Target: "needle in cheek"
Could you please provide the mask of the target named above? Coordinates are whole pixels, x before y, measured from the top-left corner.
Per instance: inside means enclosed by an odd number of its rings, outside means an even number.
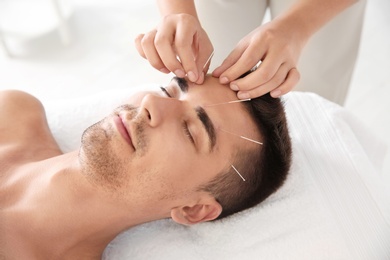
[[[235,167],[231,164],[231,166],[234,170],[241,178],[244,182],[245,180],[245,179]]]
[[[250,138],[240,135],[230,132],[221,128],[219,129],[224,132],[238,137],[243,139],[254,143],[259,145],[263,145],[263,143],[259,141],[254,140]]]

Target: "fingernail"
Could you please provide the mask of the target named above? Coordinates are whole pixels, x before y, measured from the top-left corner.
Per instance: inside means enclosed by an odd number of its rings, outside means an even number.
[[[277,98],[281,96],[282,92],[279,90],[274,90],[276,91],[272,91],[271,94],[272,97]]]
[[[239,99],[245,99],[250,98],[250,97],[249,93],[245,92],[239,92],[237,95]]]
[[[197,78],[194,72],[190,71],[187,73],[188,78],[191,82],[195,82],[197,79]]]
[[[227,84],[229,81],[227,77],[223,77],[220,79],[220,83],[223,84]]]
[[[163,68],[159,70],[161,71],[159,72],[165,73],[166,73],[166,74],[170,72],[167,68]]]
[[[236,84],[232,84],[231,83],[230,88],[235,91],[239,91],[239,89],[237,85]]]
[[[198,80],[199,82],[203,83],[204,79],[205,75],[204,77],[204,72],[201,72],[200,76]]]
[[[183,70],[179,69],[178,69],[174,71],[174,73],[177,77],[182,78],[186,77],[185,76],[185,74]]]

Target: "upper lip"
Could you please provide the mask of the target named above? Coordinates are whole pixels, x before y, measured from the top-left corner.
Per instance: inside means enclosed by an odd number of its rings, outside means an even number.
[[[133,139],[130,128],[128,124],[126,124],[126,122],[123,117],[124,116],[120,114],[118,115],[121,120],[122,123],[127,133],[130,140],[130,144],[134,149]]]

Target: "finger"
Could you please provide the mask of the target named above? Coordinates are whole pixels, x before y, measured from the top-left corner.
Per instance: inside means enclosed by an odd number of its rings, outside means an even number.
[[[156,35],[156,30],[154,30],[150,32],[146,34],[145,34],[141,41],[141,45],[146,58],[153,67],[159,70],[163,70],[166,69],[166,68],[159,55],[156,49],[154,44],[154,40]]]
[[[273,84],[277,83],[281,84],[285,79],[289,70],[289,69],[283,61],[278,55],[273,56],[269,54],[263,61],[256,70],[248,75],[242,79],[237,80],[230,83],[231,88],[237,90],[237,89],[242,90],[248,90],[252,89],[255,85],[260,86],[272,80]]]
[[[195,31],[190,30],[184,24],[179,24],[176,35],[175,40],[175,45],[177,53],[180,59],[182,65],[188,77],[191,82],[196,82],[198,78],[198,72],[197,67],[195,62],[195,58],[198,54],[193,52],[194,48],[193,48],[195,33]]]
[[[251,98],[255,98],[263,95],[279,87],[284,82],[285,82],[287,76],[290,69],[290,68],[285,62],[279,69],[272,79],[270,80],[264,84],[258,85],[255,87],[248,90],[243,90],[245,91],[240,90],[237,95],[240,99]],[[257,71],[254,71],[246,77],[241,80],[249,81],[254,80],[254,81],[248,83],[253,85],[256,84],[256,77],[258,77],[256,74]]]
[[[198,71],[200,71],[200,74],[197,81],[195,82],[198,84],[202,84],[204,80],[204,78],[207,73],[211,63],[212,58],[214,54],[212,47],[208,51],[201,49],[199,51],[199,57],[197,57],[196,63]]]
[[[300,74],[296,68],[292,68],[289,72],[286,79],[278,88],[274,90],[270,93],[272,97],[276,98],[287,93],[293,89],[295,85],[299,82],[300,78]]]
[[[146,59],[146,56],[141,45],[141,42],[145,34],[139,34],[135,39],[135,46],[137,50],[140,55],[141,56]]]
[[[246,72],[250,70],[261,60],[264,55],[264,50],[256,50],[255,47],[249,46],[244,52],[240,58],[229,68],[220,75],[221,78],[227,78],[230,82],[238,78]]]
[[[174,38],[174,34],[172,31],[162,28],[157,32],[153,44],[158,55],[163,64],[168,70],[173,72],[176,76],[181,78],[185,77],[185,73],[183,68],[181,64],[177,59],[176,53],[173,47]]]
[[[199,84],[203,84],[205,77],[206,74],[202,71],[201,71],[198,77],[198,78],[195,83],[199,85]]]
[[[258,69],[250,73],[246,76],[237,80],[231,82],[230,85],[231,89],[237,91],[239,90],[244,91],[248,91],[256,87],[261,86],[266,86],[270,85],[275,87],[274,88],[278,87],[282,83],[283,83],[291,67],[290,67],[285,63],[281,64],[276,58],[272,59],[272,57],[267,57],[265,61],[260,65]]]
[[[213,71],[212,74],[215,77],[220,77],[222,73],[223,73],[234,64],[235,64],[244,52],[246,47],[238,45],[227,57],[222,63],[222,64]],[[219,79],[222,84],[227,84],[229,81],[226,77],[226,80]]]

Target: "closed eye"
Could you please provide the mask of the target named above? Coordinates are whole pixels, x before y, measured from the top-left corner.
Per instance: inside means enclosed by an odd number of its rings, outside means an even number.
[[[195,145],[195,141],[188,127],[188,125],[186,121],[183,121],[182,126],[183,129],[185,134],[191,142],[192,143]],[[172,97],[165,87],[161,86],[160,87],[160,88],[167,97],[172,98]]]
[[[195,142],[193,136],[192,136],[190,131],[189,130],[188,125],[186,121],[184,121],[182,125],[183,128],[186,135],[193,144],[195,144]]]
[[[172,97],[169,93],[165,87],[160,86],[160,88],[164,93],[164,94],[170,98],[172,98]]]

